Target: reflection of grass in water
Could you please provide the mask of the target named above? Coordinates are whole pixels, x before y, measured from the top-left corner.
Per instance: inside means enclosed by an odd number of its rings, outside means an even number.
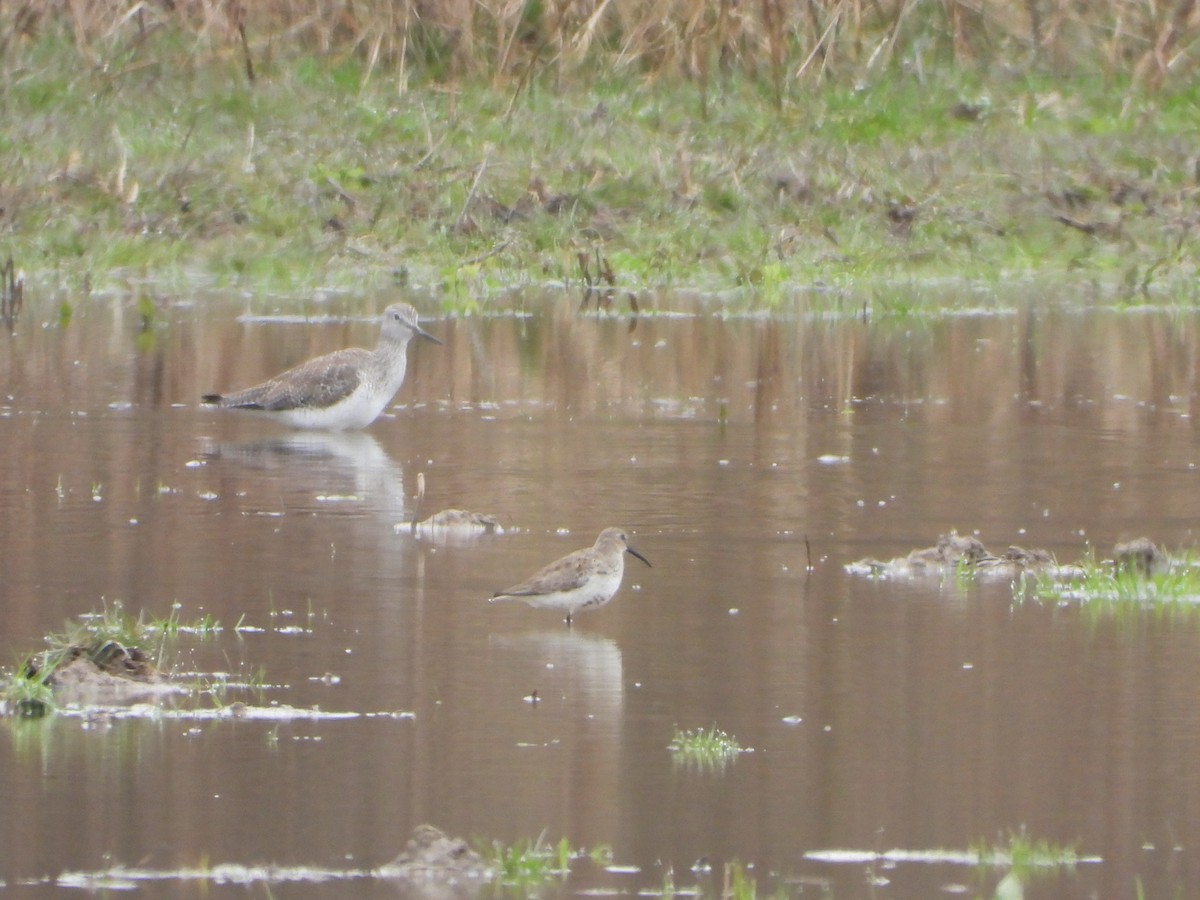
[[[668,748],[676,762],[694,765],[703,768],[723,768],[726,764],[735,759],[742,749],[734,737],[714,726],[708,729],[681,730],[677,726]]]

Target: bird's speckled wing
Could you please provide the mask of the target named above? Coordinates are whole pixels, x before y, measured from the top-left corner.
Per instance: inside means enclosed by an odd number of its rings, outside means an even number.
[[[350,395],[359,386],[363,364],[370,358],[369,352],[356,348],[336,352],[308,361],[261,384],[220,398],[219,405],[228,408],[254,409],[277,412],[303,408],[320,409],[330,407]]]
[[[537,596],[555,592],[575,590],[585,584],[592,572],[590,557],[586,555],[587,551],[581,550],[570,554],[538,571],[526,581],[495,594],[496,597],[505,596],[519,597],[526,596]]]

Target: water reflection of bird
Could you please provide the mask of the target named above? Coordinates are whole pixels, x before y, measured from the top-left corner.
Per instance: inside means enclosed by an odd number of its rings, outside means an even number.
[[[546,608],[566,611],[566,624],[571,625],[573,613],[580,609],[601,606],[609,602],[620,587],[624,569],[624,554],[628,552],[650,566],[649,561],[628,543],[627,534],[621,528],[610,527],[603,530],[592,547],[575,551],[543,568],[524,582],[494,594],[490,600],[520,600],[535,608]]]
[[[200,448],[199,456],[210,463],[219,460],[234,461],[249,469],[272,473],[272,484],[284,487],[286,494],[316,495],[327,498],[364,501],[384,515],[391,516],[405,511],[403,472],[372,435],[364,432],[340,433],[310,432],[281,435],[271,439],[251,442],[222,442],[206,440]],[[263,479],[257,475],[252,482],[262,486]]]
[[[531,687],[538,701],[550,702],[555,698],[568,697],[572,709],[586,713],[590,717],[616,719],[624,699],[622,652],[612,639],[565,629],[554,630],[492,636],[488,643],[521,659],[523,663],[508,670],[504,682],[497,686],[501,696],[511,696],[511,682]],[[532,693],[526,701],[535,702]]]
[[[296,428],[338,430],[363,428],[372,423],[396,394],[405,378],[407,347],[411,338],[420,337],[441,344],[439,340],[419,327],[417,312],[412,306],[402,303],[389,306],[383,314],[379,341],[375,349],[348,348],[313,358],[258,385],[226,395],[216,393],[203,395],[203,402],[217,407],[249,410],[263,413]]]

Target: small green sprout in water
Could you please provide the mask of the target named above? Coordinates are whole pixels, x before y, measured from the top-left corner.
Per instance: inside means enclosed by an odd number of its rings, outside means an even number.
[[[954,569],[954,578],[956,587],[962,592],[974,585],[976,576],[978,570],[974,562],[964,557],[956,562]]]
[[[529,886],[569,874],[571,859],[576,855],[565,837],[555,845],[548,844],[543,833],[535,841],[521,840],[510,846],[505,846],[498,841],[480,849],[480,853],[496,870],[498,880],[503,884],[513,886]]]
[[[150,635],[157,634],[165,638],[186,633],[209,637],[222,631],[219,621],[207,613],[189,622],[182,619],[180,615],[181,604],[176,603],[165,617],[148,616],[143,610],[136,617],[126,611],[121,601],[116,600],[111,605],[106,603],[101,613],[85,614],[83,628],[89,633],[101,639],[116,641],[126,645],[136,645],[144,643]]]
[[[21,666],[9,676],[1,692],[6,710],[21,718],[39,718],[55,710],[56,706],[52,688],[45,682],[50,673],[42,671],[32,671],[26,666]]]
[[[757,881],[747,873],[747,866],[736,859],[724,865],[724,881],[721,897],[725,900],[758,900]],[[788,893],[785,887],[780,884],[773,893],[764,896],[769,897],[773,900],[786,900]]]
[[[51,647],[68,646],[76,644],[83,638],[89,635],[99,642],[114,642],[127,645],[139,644],[145,637],[144,621],[142,616],[134,617],[125,610],[122,601],[116,600],[111,603],[106,602],[101,610],[80,615],[80,624],[69,624],[63,632],[47,635],[46,640]]]
[[[1074,868],[1081,859],[1073,846],[1060,846],[1043,839],[1033,839],[1023,828],[1008,833],[1006,837],[990,844],[983,842],[972,845],[971,851],[977,858],[981,868],[1008,868],[1023,882],[1036,871],[1054,868]]]
[[[673,866],[668,865],[664,871],[662,883],[660,890],[660,896],[665,897],[672,897],[676,894]]]
[[[755,900],[757,889],[756,880],[748,875],[744,865],[740,862],[735,860],[726,864],[724,868],[724,882],[722,897],[731,900]]]
[[[737,757],[743,750],[734,737],[714,726],[709,729],[682,730],[676,727],[673,737],[668,747],[676,761],[703,767],[720,768]]]
[[[1023,897],[1026,885],[1039,875],[1047,874],[1057,868],[1074,869],[1080,859],[1074,847],[1056,845],[1044,839],[1033,839],[1022,828],[1008,833],[1007,837],[991,844],[981,843],[972,846],[971,851],[977,858],[981,876],[988,869],[1000,868],[1008,870],[996,886],[992,896],[998,900]]]
[[[264,692],[267,686],[267,675],[265,666],[260,665],[253,670],[246,679],[246,684],[248,688],[260,695]]]

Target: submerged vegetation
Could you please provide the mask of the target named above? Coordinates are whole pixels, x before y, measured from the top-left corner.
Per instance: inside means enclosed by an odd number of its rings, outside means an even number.
[[[987,287],[1030,273],[1137,301],[1160,294],[1176,302],[1194,301],[1194,159],[1186,134],[1197,102],[1194,16],[1121,0],[913,4],[908,2],[529,4],[316,3],[187,1],[173,4],[20,4],[0,9],[0,108],[3,112],[0,254],[26,273],[26,291],[70,298],[113,283],[152,281],[159,292],[200,276],[257,290],[404,283],[436,289],[448,307],[475,308],[504,285],[566,281],[620,291],[681,287],[740,291],[769,306],[808,290],[837,303],[838,289],[958,279]],[[916,290],[895,308],[906,315],[927,302]],[[956,303],[978,305],[980,297],[959,290]]]

